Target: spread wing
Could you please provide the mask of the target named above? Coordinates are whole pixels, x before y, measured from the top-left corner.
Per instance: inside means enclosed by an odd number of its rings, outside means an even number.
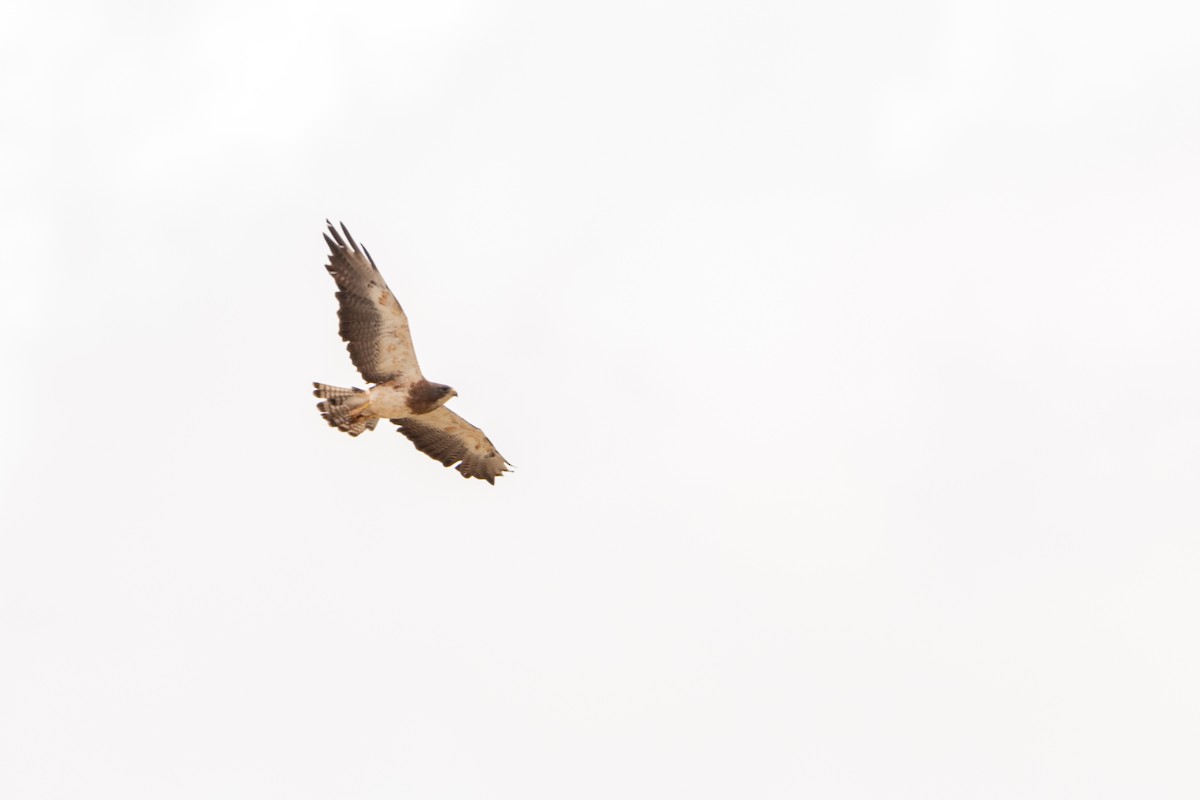
[[[329,263],[325,266],[335,280],[339,291],[336,295],[339,305],[339,332],[346,344],[352,360],[364,379],[372,383],[381,383],[399,378],[406,380],[420,380],[421,376],[411,338],[407,317],[366,250],[358,245],[343,224],[341,230],[345,237],[327,220],[328,232],[324,237],[330,248]]]
[[[442,406],[430,412],[417,416],[391,420],[399,429],[421,451],[448,467],[458,462],[457,470],[465,477],[483,479],[494,485],[494,479],[507,470],[507,463],[483,432],[447,408]]]

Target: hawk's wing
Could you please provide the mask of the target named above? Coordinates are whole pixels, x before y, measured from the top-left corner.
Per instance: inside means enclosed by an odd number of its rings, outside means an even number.
[[[325,237],[331,252],[326,268],[334,278],[339,290],[336,295],[339,303],[339,333],[346,342],[353,363],[367,382],[380,383],[402,377],[406,380],[420,380],[421,376],[411,338],[407,317],[378,270],[368,252],[357,244],[343,224],[342,228],[345,238],[327,221],[329,233]]]
[[[430,412],[417,416],[391,420],[399,429],[421,451],[448,467],[458,462],[457,470],[468,478],[479,478],[494,484],[494,479],[507,470],[507,463],[483,432],[447,408],[442,406]]]

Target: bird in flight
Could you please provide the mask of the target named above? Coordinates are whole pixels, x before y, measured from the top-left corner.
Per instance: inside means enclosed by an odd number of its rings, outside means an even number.
[[[354,437],[374,429],[379,419],[387,418],[421,451],[448,467],[452,465],[466,478],[478,478],[493,483],[509,465],[482,431],[444,406],[457,393],[452,387],[426,380],[418,366],[406,314],[387,285],[366,248],[357,244],[343,223],[340,232],[327,220],[328,232],[324,236],[331,252],[326,267],[336,282],[340,334],[359,373],[372,386],[366,390],[314,383],[314,395],[323,400],[316,406],[328,424]]]

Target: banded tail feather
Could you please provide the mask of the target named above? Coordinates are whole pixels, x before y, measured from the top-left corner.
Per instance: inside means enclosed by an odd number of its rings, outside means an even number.
[[[369,394],[364,390],[356,387],[348,388],[340,387],[314,382],[314,396],[323,399],[316,407],[330,426],[347,433],[353,437],[375,428],[379,418],[368,413],[357,414],[353,413],[369,402]]]

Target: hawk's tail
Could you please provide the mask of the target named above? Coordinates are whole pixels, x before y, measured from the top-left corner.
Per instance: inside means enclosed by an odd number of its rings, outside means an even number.
[[[323,399],[316,406],[329,425],[347,433],[352,437],[375,428],[379,418],[370,414],[355,415],[354,411],[363,407],[370,400],[367,392],[358,388],[343,388],[314,382],[314,395]]]

